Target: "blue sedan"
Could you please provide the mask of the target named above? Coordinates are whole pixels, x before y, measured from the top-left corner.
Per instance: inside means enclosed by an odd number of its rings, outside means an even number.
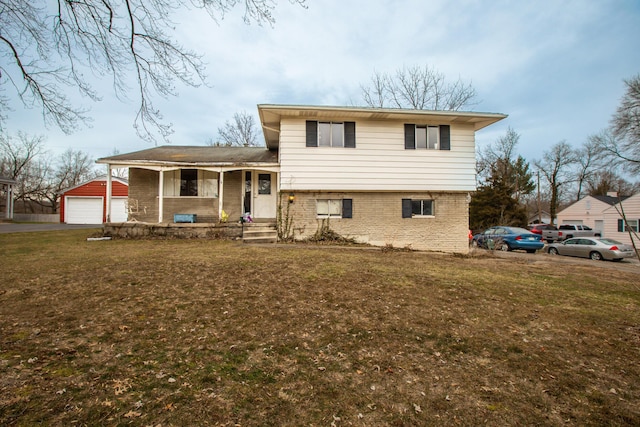
[[[506,226],[496,226],[488,229],[481,233],[474,236],[472,242],[472,246],[490,249],[499,249],[503,251],[520,250],[525,250],[529,253],[534,253],[538,250],[544,248],[544,243],[541,238],[541,235],[535,234],[523,228]]]

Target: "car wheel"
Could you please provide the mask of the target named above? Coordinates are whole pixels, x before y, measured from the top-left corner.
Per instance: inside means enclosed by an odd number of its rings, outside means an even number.
[[[504,252],[510,251],[511,249],[508,244],[509,243],[503,242],[500,246],[500,250]]]
[[[552,247],[548,249],[548,253],[551,255],[557,255],[559,254],[557,249],[553,247]]]
[[[476,240],[472,240],[471,246],[474,248],[478,248],[479,246],[477,241]]]
[[[590,259],[598,261],[603,259],[602,255],[598,252],[594,251],[590,253]]]

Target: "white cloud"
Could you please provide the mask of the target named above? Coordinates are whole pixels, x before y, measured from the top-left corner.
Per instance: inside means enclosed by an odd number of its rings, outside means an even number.
[[[360,84],[366,84],[374,70],[391,73],[404,65],[430,65],[444,73],[448,78],[472,81],[481,101],[475,110],[507,113],[510,118],[477,134],[480,145],[492,142],[510,126],[521,134],[520,152],[529,160],[540,157],[542,151],[563,139],[576,146],[606,126],[624,90],[622,80],[640,72],[640,57],[637,53],[640,36],[640,5],[635,2],[597,2],[544,0],[535,2],[460,0],[372,0],[368,1],[326,0],[307,0],[308,9],[281,0],[275,11],[276,23],[274,27],[243,24],[239,9],[215,24],[206,14],[196,10],[181,13],[175,17],[177,38],[191,49],[202,53],[207,66],[209,87],[192,88],[177,86],[178,98],[154,101],[175,128],[173,144],[202,144],[238,111],[256,112],[256,103],[279,103],[342,105],[360,101]],[[95,127],[70,136],[47,130],[51,147],[86,149],[98,156],[109,155],[115,146],[121,153],[150,146],[137,138],[131,126],[135,117],[135,100],[123,104],[106,95],[104,102],[94,106]],[[28,115],[13,113],[10,129],[40,129],[37,113]]]

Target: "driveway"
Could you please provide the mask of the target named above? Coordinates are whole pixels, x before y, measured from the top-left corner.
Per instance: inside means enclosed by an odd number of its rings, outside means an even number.
[[[0,223],[0,234],[10,233],[27,232],[52,231],[61,230],[86,229],[101,228],[103,224],[75,224],[53,223]]]
[[[594,261],[589,259],[565,256],[553,256],[543,251],[547,248],[534,254],[529,254],[522,251],[512,251],[508,252],[496,251],[491,251],[483,249],[471,249],[471,254],[493,256],[504,260],[515,259],[525,260],[529,263],[538,265],[543,269],[546,264],[564,264],[569,265],[579,265],[597,267],[604,269],[613,269],[635,273],[640,273],[640,263],[637,258],[626,258],[620,262],[604,261]]]

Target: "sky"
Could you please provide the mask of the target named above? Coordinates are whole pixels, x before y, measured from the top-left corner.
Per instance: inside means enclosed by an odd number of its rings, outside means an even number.
[[[564,140],[576,148],[607,127],[625,91],[624,81],[640,73],[640,0],[539,0],[535,2],[492,0],[306,0],[306,8],[280,0],[274,12],[275,26],[245,25],[239,8],[216,23],[203,11],[184,11],[174,17],[177,41],[204,56],[208,85],[194,88],[176,84],[177,97],[166,100],[159,98],[153,100],[175,132],[170,138],[171,145],[205,145],[235,113],[245,111],[258,118],[256,104],[363,105],[361,85],[367,85],[374,71],[392,74],[401,67],[428,66],[444,74],[448,80],[471,82],[477,93],[477,104],[467,110],[505,114],[509,117],[476,133],[476,143],[481,148],[498,140],[510,127],[521,136],[517,151],[532,163],[554,144]],[[90,105],[93,124],[69,135],[43,125],[41,111],[16,107],[9,115],[7,130],[45,136],[45,146],[53,156],[70,149],[83,150],[94,159],[154,147],[153,143],[140,140],[133,127],[137,107],[135,94],[127,102],[116,99],[108,82],[97,78],[92,82],[104,100]]]

